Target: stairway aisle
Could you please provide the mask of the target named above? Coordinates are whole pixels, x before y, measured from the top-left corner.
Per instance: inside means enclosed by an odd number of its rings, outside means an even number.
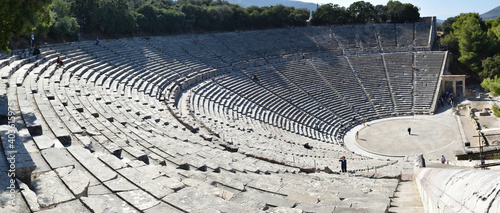
[[[418,189],[415,182],[411,180],[403,180],[399,182],[397,189],[393,198],[391,198],[391,204],[388,212],[401,213],[425,213]]]

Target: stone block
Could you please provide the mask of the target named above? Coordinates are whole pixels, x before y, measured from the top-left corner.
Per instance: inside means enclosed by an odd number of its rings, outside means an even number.
[[[74,166],[75,164],[74,160],[70,157],[69,153],[63,148],[48,148],[50,149],[45,149],[41,151],[41,153],[44,157],[48,163],[53,169],[70,166]]]
[[[38,202],[41,207],[47,207],[64,202],[71,200],[75,198],[72,194],[66,187],[53,170],[48,172],[40,175],[40,176],[34,179],[32,184],[35,191],[37,195]]]
[[[90,178],[86,176],[86,174],[80,170],[76,169],[72,166],[70,166],[61,168],[55,170],[56,172],[62,180],[68,187],[73,194],[78,198],[88,196],[88,190],[90,183]]]
[[[123,149],[131,155],[137,159],[141,161],[142,161],[147,164],[149,163],[149,159],[147,155],[142,151],[139,149],[135,147],[124,147]]]
[[[142,190],[132,190],[134,191],[118,192],[117,195],[138,209],[142,211],[143,211],[159,204],[161,202]]]
[[[93,212],[97,213],[116,212],[126,212],[128,213],[137,212],[134,208],[118,197],[116,195],[112,194],[107,194],[103,195],[93,195],[86,197],[81,197],[80,199],[85,206]]]
[[[298,208],[279,207],[274,207],[276,208],[272,208],[266,211],[266,212],[273,213],[303,213],[304,211]],[[315,212],[317,211],[312,211]]]
[[[153,195],[156,199],[161,199],[167,195],[173,193],[178,190],[182,189],[185,186],[181,182],[175,179],[163,176],[159,178],[141,181],[139,185],[143,190]]]
[[[124,168],[128,165],[127,164],[116,157],[117,156],[111,155],[102,155],[104,156],[99,156],[99,159],[105,163],[107,165],[113,169],[116,170],[123,168]]]
[[[53,148],[55,145],[54,140],[56,140],[44,135],[39,135],[41,136],[34,136],[33,139],[36,144],[40,150],[48,149],[49,148]]]
[[[133,184],[131,182],[120,176],[118,176],[118,178],[107,181],[104,182],[104,185],[108,188],[114,193],[126,191],[137,190],[138,188]]]
[[[164,203],[160,203],[160,204],[148,209],[143,212],[146,213],[167,213],[165,212],[172,213],[180,213],[185,212],[180,210],[174,207]]]
[[[30,185],[31,181],[31,173],[35,170],[36,166],[28,152],[25,147],[23,142],[16,129],[11,127],[7,125],[0,125],[0,137],[2,144],[3,150],[6,158],[8,162],[13,162],[16,169],[15,172],[15,176],[23,182]],[[13,137],[8,137],[12,135]]]
[[[122,158],[121,157],[122,148],[114,143],[109,141],[108,142],[102,143],[102,146],[110,152],[115,156],[118,158]]]
[[[42,131],[41,121],[38,119],[34,113],[34,110],[30,107],[24,107],[30,109],[27,111],[23,111],[22,114],[23,118],[28,129],[31,135],[42,135],[43,132]]]
[[[69,212],[88,213],[92,213],[79,201],[81,200],[73,200],[71,201],[59,204],[53,208],[42,210],[44,211],[40,211],[40,213],[64,213]]]
[[[19,189],[31,211],[35,212],[40,210],[40,206],[38,203],[36,194],[30,189],[27,185],[20,181],[17,181],[19,186]]]
[[[67,148],[67,149],[78,161],[80,163],[91,173],[98,179],[103,182],[109,180],[116,178],[117,176],[116,172],[115,172],[111,169],[105,165],[95,157],[87,150],[82,147],[76,146],[72,146]]]

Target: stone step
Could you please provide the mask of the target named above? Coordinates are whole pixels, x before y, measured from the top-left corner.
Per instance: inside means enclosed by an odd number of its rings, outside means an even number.
[[[399,183],[396,191],[394,195],[391,199],[391,205],[388,212],[417,213],[425,213],[423,206],[418,189],[414,181],[404,180]]]

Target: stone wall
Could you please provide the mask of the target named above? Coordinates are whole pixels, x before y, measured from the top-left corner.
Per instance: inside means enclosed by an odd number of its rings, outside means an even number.
[[[500,212],[500,200],[498,199],[500,191],[500,171],[465,169],[443,169],[421,168],[416,171],[416,181],[424,207],[426,212],[430,213],[439,212]]]

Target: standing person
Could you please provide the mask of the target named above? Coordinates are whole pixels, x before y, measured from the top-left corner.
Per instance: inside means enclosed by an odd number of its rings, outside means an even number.
[[[78,43],[79,41],[80,43],[81,35],[78,31],[77,35],[78,39]]]
[[[39,45],[37,44],[33,52],[34,57],[35,56],[40,54],[41,53],[39,47]]]
[[[99,39],[100,38],[96,37],[95,44],[98,45],[100,44]]]
[[[364,118],[363,120],[363,126],[365,126],[365,122],[366,122]]]
[[[357,131],[356,134],[356,139],[358,139],[359,135],[359,131]]]
[[[347,159],[346,161],[345,156],[342,156],[339,161],[341,162],[341,172],[346,173],[347,171]]]
[[[441,157],[441,163],[444,164],[445,164],[446,160],[443,154]]]
[[[407,130],[409,135],[411,135],[411,127],[407,127],[409,128]]]
[[[33,32],[31,35],[30,42],[30,48],[33,48],[34,40],[35,40]]]

